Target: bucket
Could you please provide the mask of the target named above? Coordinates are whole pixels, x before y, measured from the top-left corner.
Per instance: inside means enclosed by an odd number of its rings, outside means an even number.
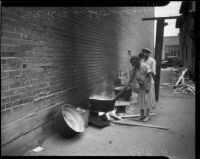
[[[120,99],[120,98],[124,100],[129,101],[132,95],[132,90],[133,89],[130,88],[126,89],[123,93],[119,95],[118,99]],[[119,86],[114,88],[115,92],[116,95],[120,92],[126,87],[124,86]]]
[[[56,118],[55,125],[56,130],[62,135],[68,138],[72,137],[84,131],[85,130],[85,126],[86,124],[84,119],[82,115],[76,109],[76,108],[69,104],[65,104],[67,105],[63,105]]]

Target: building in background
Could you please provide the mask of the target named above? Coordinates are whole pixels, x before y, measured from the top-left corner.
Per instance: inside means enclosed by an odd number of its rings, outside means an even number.
[[[162,59],[162,60],[166,60],[167,58],[167,57],[171,56],[175,56],[179,57],[180,56],[179,37],[177,36],[167,36],[169,37],[164,37],[163,44]]]
[[[192,78],[196,77],[195,76],[195,51],[194,30],[195,12],[195,2],[193,1],[187,2],[182,2],[180,9],[181,16],[177,19],[176,24],[176,28],[179,28],[180,30],[180,34],[179,38],[180,44],[180,55],[183,65],[183,67],[187,67],[189,69],[189,73]]]

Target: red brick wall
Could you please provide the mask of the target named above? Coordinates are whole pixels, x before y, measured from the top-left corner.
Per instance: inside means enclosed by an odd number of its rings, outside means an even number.
[[[24,7],[2,7],[2,26],[1,49],[1,113],[2,135],[2,147],[4,154],[17,153],[19,150],[24,151],[23,147],[33,139],[33,130],[39,134],[42,130],[38,129],[48,123],[60,106],[64,104],[69,103],[75,106],[80,106],[83,102],[88,101],[88,97],[96,87],[107,81],[111,87],[113,85],[116,72],[120,67],[119,63],[124,60],[119,58],[121,53],[120,49],[125,45],[119,40],[128,35],[123,30],[122,25],[119,23],[121,19],[118,8],[114,8],[116,12],[108,12],[109,8],[70,8]],[[142,32],[148,32],[144,35],[149,37],[148,33],[150,29]],[[139,35],[137,40],[143,41]],[[24,135],[26,136],[26,141],[22,140]],[[132,43],[128,44],[133,48]],[[138,46],[137,50],[143,46]]]

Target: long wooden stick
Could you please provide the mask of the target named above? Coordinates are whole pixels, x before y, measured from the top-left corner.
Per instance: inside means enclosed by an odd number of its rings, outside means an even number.
[[[118,117],[125,118],[129,118],[140,117],[140,115],[138,114],[134,115],[122,115]],[[157,114],[150,114],[150,116],[155,116]]]
[[[180,82],[187,70],[187,67],[182,73],[175,85],[177,86],[179,82]]]
[[[144,124],[135,122],[130,121],[132,122],[120,121],[111,121],[112,123],[117,124],[131,126],[137,126],[148,127],[160,129],[168,130],[170,128],[168,128],[161,126],[148,124]]]
[[[180,17],[181,16],[169,16],[167,17],[154,17],[146,18],[142,18],[142,21],[149,20],[153,20],[166,19],[176,19]]]

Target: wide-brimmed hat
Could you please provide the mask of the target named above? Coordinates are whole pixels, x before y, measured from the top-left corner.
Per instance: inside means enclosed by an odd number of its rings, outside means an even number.
[[[147,51],[145,52],[151,53],[151,50],[147,48],[143,48],[145,49],[142,49],[142,51]]]

